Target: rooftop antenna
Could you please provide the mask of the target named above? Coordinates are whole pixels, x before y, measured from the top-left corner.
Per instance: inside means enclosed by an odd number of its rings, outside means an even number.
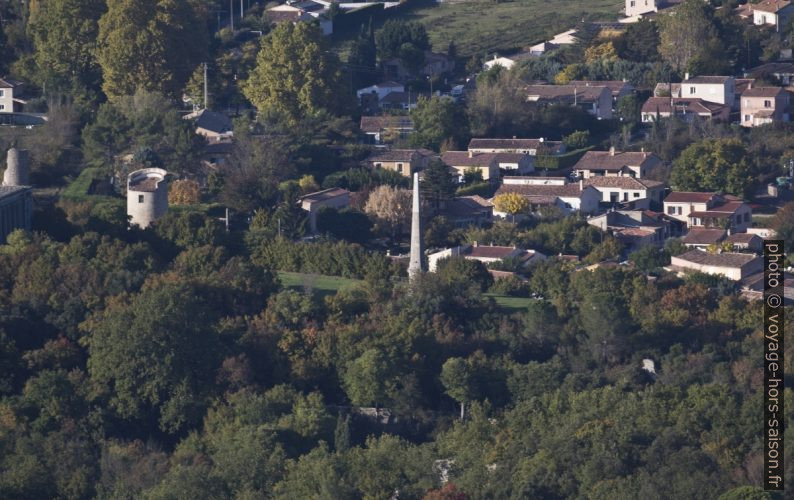
[[[208,67],[206,61],[204,64],[204,99],[203,103],[204,105],[204,109],[208,109],[208,77],[207,79]]]

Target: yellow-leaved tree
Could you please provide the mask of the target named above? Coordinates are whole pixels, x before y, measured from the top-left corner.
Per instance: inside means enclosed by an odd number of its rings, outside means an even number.
[[[516,215],[527,213],[529,209],[529,201],[525,197],[518,193],[512,192],[498,194],[493,200],[494,206],[497,211],[507,213],[514,219]]]

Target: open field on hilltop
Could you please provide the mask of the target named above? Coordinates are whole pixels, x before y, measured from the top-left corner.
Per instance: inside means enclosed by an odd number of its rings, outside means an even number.
[[[286,288],[301,291],[309,289],[313,290],[323,296],[328,295],[332,295],[344,287],[351,286],[360,282],[359,280],[344,278],[342,277],[279,271],[277,274],[282,284]],[[485,295],[494,299],[498,306],[507,312],[513,312],[525,310],[533,299],[495,294],[487,293]]]
[[[450,41],[454,41],[461,56],[481,55],[497,51],[516,50],[533,45],[571,28],[583,19],[590,21],[616,21],[625,2],[617,0],[521,0],[497,3],[487,0],[472,0],[467,2],[435,4],[415,8],[403,14],[402,18],[421,22],[426,28],[435,50],[441,51],[446,49]]]

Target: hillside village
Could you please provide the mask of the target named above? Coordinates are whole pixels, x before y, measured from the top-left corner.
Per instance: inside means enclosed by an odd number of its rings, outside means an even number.
[[[450,41],[441,47],[419,12],[456,8],[456,2],[217,1],[209,0],[33,0],[0,6],[0,125],[0,417],[0,498],[638,498],[778,498],[760,485],[759,391],[764,239],[779,239],[794,249],[794,1],[627,0],[562,27],[553,14],[542,33],[529,30],[521,45],[485,52]],[[785,306],[791,305],[794,276],[789,257],[784,266]],[[530,12],[545,8],[533,0],[517,0]]]

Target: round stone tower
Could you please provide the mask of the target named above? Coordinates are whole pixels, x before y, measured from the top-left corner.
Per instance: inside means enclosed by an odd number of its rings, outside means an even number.
[[[29,154],[28,150],[22,150],[12,147],[7,154],[7,166],[3,178],[3,186],[25,186],[29,185]]]
[[[165,214],[168,208],[168,188],[166,178],[167,173],[164,169],[156,168],[148,168],[131,172],[128,177],[127,188],[127,213],[130,218],[130,223],[145,228]]]

